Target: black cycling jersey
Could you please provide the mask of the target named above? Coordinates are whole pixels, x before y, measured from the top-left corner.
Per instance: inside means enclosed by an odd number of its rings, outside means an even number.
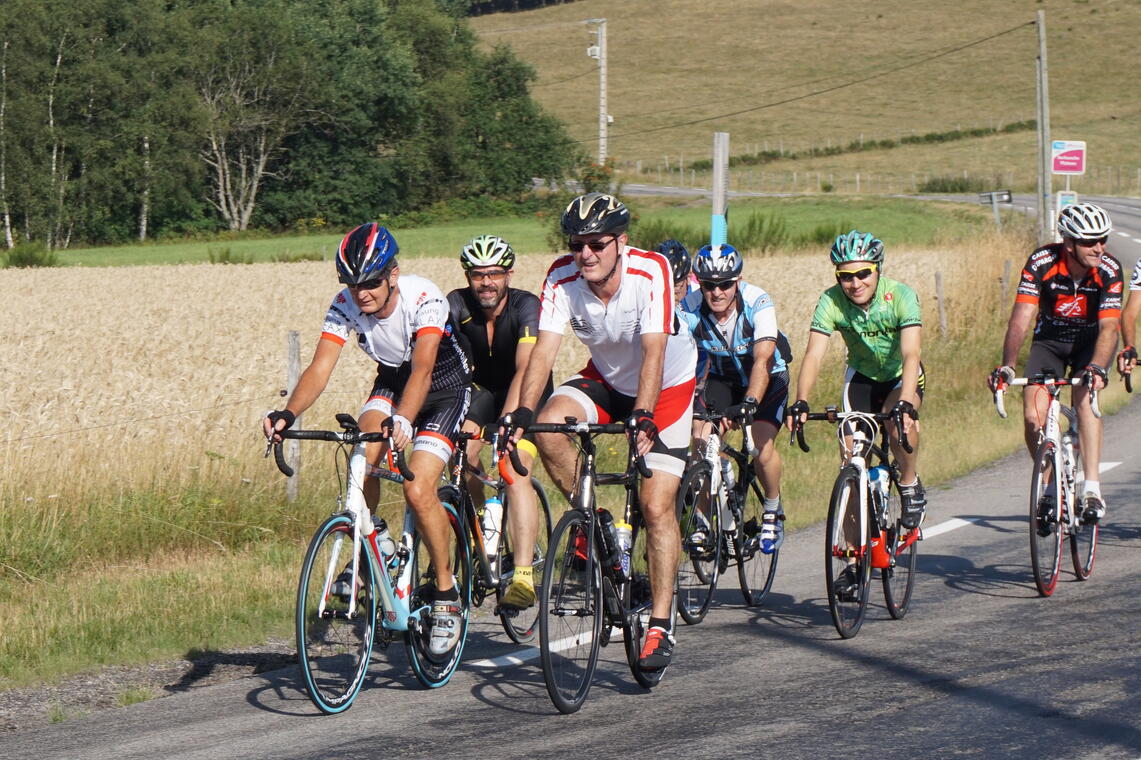
[[[1034,331],[1034,341],[1045,340],[1067,343],[1082,343],[1096,339],[1099,319],[1118,319],[1121,311],[1124,282],[1120,263],[1111,255],[1103,253],[1097,265],[1089,270],[1080,282],[1076,282],[1071,275],[1061,244],[1051,244],[1038,249],[1032,254],[1022,272],[1016,299],[1020,303],[1029,303],[1038,307],[1038,316]]]
[[[494,394],[497,406],[502,406],[516,371],[516,350],[519,343],[535,342],[538,333],[539,299],[532,292],[508,287],[505,309],[495,318],[493,338],[489,346],[486,317],[469,288],[460,288],[449,293],[447,298],[452,322],[463,340],[474,365],[473,382]],[[549,377],[544,395],[549,394],[552,386]]]

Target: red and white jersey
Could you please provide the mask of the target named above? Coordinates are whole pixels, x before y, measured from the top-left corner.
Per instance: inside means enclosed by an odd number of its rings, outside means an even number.
[[[591,291],[570,255],[558,258],[549,269],[542,291],[538,330],[564,334],[567,323],[590,351],[592,364],[606,383],[623,395],[636,396],[643,359],[641,335],[663,333],[669,336],[664,359],[662,387],[667,388],[694,379],[697,356],[696,345],[687,327],[674,317],[672,270],[662,254],[625,247],[619,267],[621,278],[618,290],[606,305]]]

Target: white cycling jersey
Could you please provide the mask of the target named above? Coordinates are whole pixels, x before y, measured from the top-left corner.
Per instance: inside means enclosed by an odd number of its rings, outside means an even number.
[[[669,336],[664,359],[662,387],[669,388],[694,379],[697,356],[696,345],[686,326],[674,317],[673,286],[670,265],[663,255],[626,246],[619,268],[621,278],[618,290],[606,305],[591,291],[570,255],[557,259],[549,270],[542,290],[539,323],[539,330],[564,334],[567,323],[590,351],[591,363],[607,384],[623,395],[636,396],[642,361],[641,335],[663,333]]]
[[[1141,257],[1135,263],[1132,271],[1129,288],[1132,291],[1136,291],[1141,290]]]

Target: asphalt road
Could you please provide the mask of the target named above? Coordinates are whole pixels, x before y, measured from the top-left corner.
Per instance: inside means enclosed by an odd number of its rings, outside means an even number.
[[[469,641],[464,664],[449,685],[431,692],[416,685],[399,646],[375,658],[370,679],[352,709],[339,716],[320,716],[307,700],[294,667],[1,738],[0,756],[11,759],[294,758],[332,759],[381,756],[602,758],[662,755],[685,757],[936,757],[1135,758],[1141,756],[1141,508],[1136,497],[1141,473],[1141,402],[1107,420],[1103,489],[1110,508],[1092,578],[1079,583],[1067,568],[1052,599],[1038,598],[1032,582],[1025,505],[1029,461],[1021,452],[931,493],[912,610],[903,621],[891,621],[877,592],[867,621],[856,639],[841,641],[832,627],[823,595],[822,530],[818,525],[787,536],[773,592],[764,608],[748,610],[727,578],[707,619],[697,627],[680,626],[676,664],[652,693],[635,686],[626,668],[620,643],[606,648],[588,702],[576,716],[560,716],[548,700],[534,651],[513,646],[485,613]]]

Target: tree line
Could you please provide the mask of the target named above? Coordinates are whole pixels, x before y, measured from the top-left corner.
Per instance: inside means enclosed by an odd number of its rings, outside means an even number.
[[[533,176],[560,177],[578,160],[561,125],[532,100],[527,89],[536,75],[505,47],[481,52],[465,19],[468,3],[451,0],[110,0],[7,0],[0,22],[0,223],[5,247],[32,240],[52,248],[258,228],[285,229],[303,220],[344,226],[458,197],[509,197],[528,191]]]

